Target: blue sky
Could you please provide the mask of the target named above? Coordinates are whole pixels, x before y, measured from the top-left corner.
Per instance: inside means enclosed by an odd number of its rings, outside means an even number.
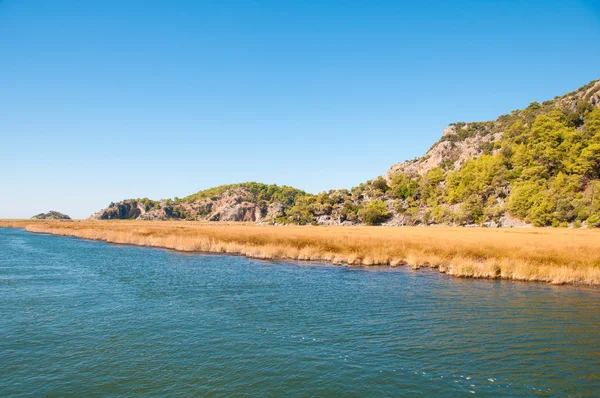
[[[0,218],[26,218],[51,208],[81,219],[115,201],[131,197],[164,198],[189,194],[218,184],[253,181],[291,185],[314,193],[331,188],[348,188],[384,173],[391,164],[422,155],[441,135],[442,129],[451,122],[495,119],[500,114],[560,95],[600,77],[600,2],[592,0],[482,1],[232,1],[0,0]]]

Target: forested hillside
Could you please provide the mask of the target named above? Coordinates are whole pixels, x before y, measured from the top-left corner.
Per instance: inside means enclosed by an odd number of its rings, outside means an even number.
[[[181,199],[154,201],[147,199],[133,199],[113,204],[91,217],[99,219],[121,218],[244,221],[284,224],[288,223],[333,225],[372,224],[404,225],[437,224],[497,226],[547,226],[600,227],[600,81],[595,81],[575,91],[542,103],[533,102],[526,108],[501,116],[495,121],[453,124],[444,130],[443,136],[423,157],[392,166],[386,174],[348,190],[333,190],[314,195],[291,187],[253,183],[226,185],[199,192]]]

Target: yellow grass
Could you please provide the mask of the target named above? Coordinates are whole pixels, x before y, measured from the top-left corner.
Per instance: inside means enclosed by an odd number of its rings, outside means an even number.
[[[254,258],[271,259],[309,260],[351,265],[382,265],[438,268],[440,272],[455,276],[481,278],[499,278],[529,281],[542,281],[558,284],[575,284],[600,285],[600,230],[550,229],[495,229],[432,227],[353,227],[263,226],[254,224],[228,223],[128,221],[0,221],[0,226],[24,228],[28,231],[98,240],[114,243],[158,247],[184,251],[238,254]]]

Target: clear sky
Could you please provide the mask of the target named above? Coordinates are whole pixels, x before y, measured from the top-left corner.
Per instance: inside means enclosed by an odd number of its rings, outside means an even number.
[[[33,0],[4,0],[0,2],[0,218],[26,218],[51,208],[81,219],[113,202],[131,197],[163,198],[186,195],[219,184],[252,181],[291,185],[314,193],[332,188],[348,188],[384,173],[391,164],[422,155],[441,135],[442,129],[450,122],[488,120],[537,100],[544,101],[600,78],[600,0],[465,1],[271,1]]]

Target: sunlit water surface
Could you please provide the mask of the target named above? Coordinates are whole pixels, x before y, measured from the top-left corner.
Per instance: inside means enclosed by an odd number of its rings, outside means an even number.
[[[31,234],[17,229],[0,229],[0,395],[94,395],[333,396],[464,395],[511,396],[528,394],[588,396],[600,395],[600,294],[598,290],[545,284],[451,278],[430,270],[345,268],[324,265],[258,261],[241,257],[181,254],[159,249],[115,245],[63,237]]]

